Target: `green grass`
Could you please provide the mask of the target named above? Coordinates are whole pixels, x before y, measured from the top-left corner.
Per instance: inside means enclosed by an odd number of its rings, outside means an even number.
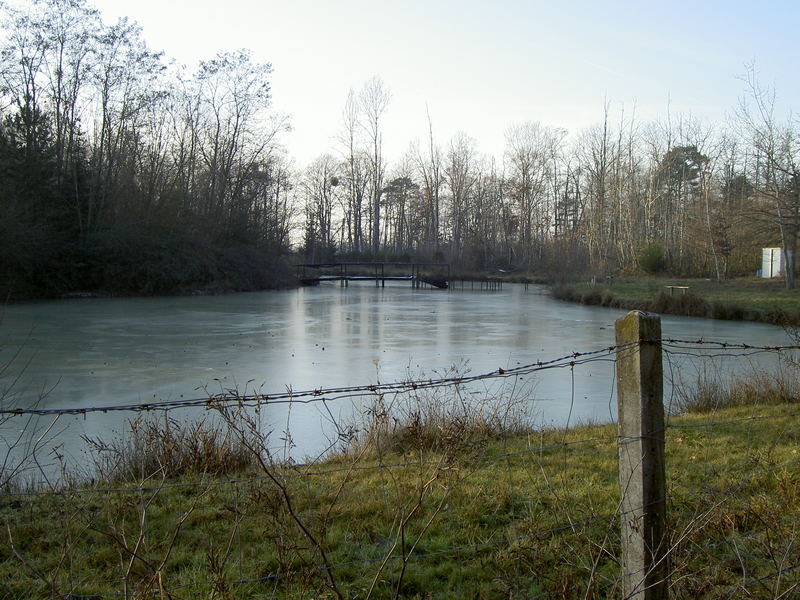
[[[782,324],[786,322],[797,322],[800,317],[800,289],[786,290],[783,281],[751,278],[718,282],[706,279],[642,278],[634,279],[620,278],[602,284],[580,283],[554,288],[554,294],[561,299],[621,308],[650,310],[657,312],[738,320],[754,320]],[[689,288],[684,296],[681,290],[669,291],[668,286],[685,286]]]
[[[427,443],[385,444],[382,450],[365,445],[309,468],[273,465],[218,477],[189,472],[178,478],[144,480],[142,491],[133,483],[116,484],[114,492],[89,488],[48,495],[3,495],[0,499],[3,540],[0,544],[0,598],[38,598],[127,593],[129,598],[335,598],[334,586],[346,598],[417,598],[528,598],[542,593],[554,598],[602,598],[619,596],[616,442],[614,426],[588,425],[567,430],[529,431],[502,437],[493,432],[467,444],[443,447]],[[667,434],[668,508],[671,536],[671,597],[776,597],[798,582],[795,570],[778,579],[771,574],[800,562],[800,541],[796,525],[800,516],[800,429],[795,404],[737,406],[672,418]]]

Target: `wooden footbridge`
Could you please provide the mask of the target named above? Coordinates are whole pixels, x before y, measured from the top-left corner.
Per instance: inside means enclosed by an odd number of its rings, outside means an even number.
[[[297,265],[297,278],[304,285],[316,285],[325,281],[339,281],[342,286],[347,286],[350,281],[375,281],[376,286],[385,287],[385,281],[409,281],[414,288],[430,287],[442,289],[448,289],[450,277],[450,265],[446,263],[412,263],[390,262],[338,262],[336,263],[326,263],[304,264]]]

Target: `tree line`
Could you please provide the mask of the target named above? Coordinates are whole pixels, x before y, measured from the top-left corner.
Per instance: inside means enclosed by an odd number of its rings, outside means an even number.
[[[193,71],[167,66],[163,56],[148,49],[139,27],[125,18],[109,26],[85,0],[34,0],[22,6],[3,6],[2,46],[0,50],[0,96],[3,102],[0,123],[0,245],[2,290],[13,297],[50,296],[84,290],[132,293],[164,293],[202,289],[253,289],[287,281],[281,261],[290,248],[292,174],[287,158],[280,153],[276,138],[286,124],[270,113],[269,64],[256,63],[246,51],[224,53],[202,62]]]
[[[635,115],[615,114],[605,104],[602,122],[570,138],[565,130],[530,121],[508,127],[502,160],[480,154],[477,142],[461,132],[443,144],[435,138],[430,116],[428,140],[413,142],[402,158],[390,166],[381,156],[380,116],[387,110],[389,92],[379,78],[367,82],[359,95],[351,92],[344,106],[340,142],[336,151],[323,154],[300,174],[305,223],[302,252],[313,260],[364,254],[446,260],[465,269],[522,269],[552,277],[582,274],[655,273],[722,278],[754,274],[759,267],[762,246],[783,246],[788,267],[787,286],[793,286],[794,258],[800,222],[798,121],[778,122],[773,92],[759,86],[754,68],[748,68],[744,93],[728,126],[708,126],[688,116],[656,122],[637,122]]]
[[[391,90],[377,77],[345,97],[337,142],[303,169],[296,167],[279,143],[288,123],[271,110],[270,65],[254,61],[247,51],[222,53],[190,69],[175,66],[146,46],[140,27],[126,19],[108,25],[86,0],[32,0],[20,6],[3,5],[0,54],[0,291],[13,297],[55,296],[85,290],[130,293],[165,293],[207,290],[267,288],[291,281],[287,260],[379,259],[447,261],[464,270],[520,269],[552,277],[645,272],[722,278],[756,272],[761,246],[783,246],[789,266],[787,285],[793,286],[793,262],[800,226],[797,121],[777,119],[773,92],[759,86],[754,67],[746,71],[743,96],[728,126],[710,126],[684,116],[648,123],[605,105],[601,122],[575,135],[532,121],[509,126],[502,158],[482,155],[476,141],[461,132],[444,143],[435,136],[435,121],[428,115],[428,138],[412,142],[402,156],[390,163],[383,150],[385,118],[391,109]]]

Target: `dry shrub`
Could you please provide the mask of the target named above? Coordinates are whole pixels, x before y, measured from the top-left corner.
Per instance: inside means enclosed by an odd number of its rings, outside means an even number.
[[[688,316],[709,317],[709,305],[700,297],[691,293],[676,295],[670,295],[666,294],[662,291],[653,301],[648,309],[653,312],[668,314],[675,314]]]
[[[715,319],[726,320],[745,320],[748,316],[747,310],[735,303],[729,303],[716,301],[711,303],[710,310],[710,317]]]
[[[676,388],[677,410],[681,413],[706,413],[725,408],[755,405],[775,405],[800,402],[800,383],[791,369],[784,368],[777,372],[755,371],[749,375],[732,378],[724,378],[718,371],[704,370],[698,375],[695,383],[691,386],[681,385]]]
[[[406,454],[429,450],[455,455],[461,455],[481,449],[491,440],[531,430],[531,385],[517,380],[499,384],[495,389],[471,390],[467,385],[456,385],[445,388],[420,389],[393,395],[379,394],[364,413],[362,421],[349,428],[353,433],[345,452],[367,449],[380,452],[388,451],[400,454]]]
[[[592,288],[584,292],[581,296],[581,302],[586,305],[601,305],[603,301],[603,292],[598,288]]]
[[[569,302],[577,302],[581,301],[580,295],[572,286],[562,283],[552,287],[551,292],[553,298]]]
[[[166,416],[162,419],[141,416],[128,423],[127,432],[109,441],[85,438],[95,453],[94,460],[98,479],[107,482],[119,482],[140,481],[153,477],[170,478],[196,474],[219,475],[244,471],[253,465],[255,458],[250,450],[242,443],[241,438],[224,423],[213,423],[208,420],[182,421]]]

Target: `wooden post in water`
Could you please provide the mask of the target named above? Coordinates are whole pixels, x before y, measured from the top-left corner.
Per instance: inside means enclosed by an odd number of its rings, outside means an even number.
[[[661,349],[661,325],[659,316],[634,310],[615,322],[617,349],[616,373],[619,428],[619,467],[623,585],[623,598],[634,600],[663,600],[667,598],[667,581],[666,496],[664,446],[663,376]]]

